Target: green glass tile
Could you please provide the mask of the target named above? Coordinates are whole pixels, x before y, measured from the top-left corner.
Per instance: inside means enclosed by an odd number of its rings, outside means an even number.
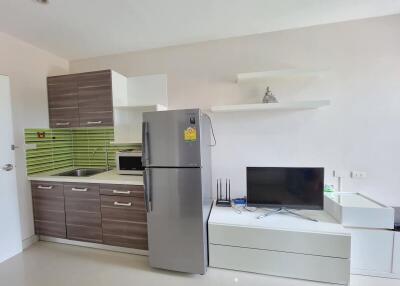
[[[106,167],[106,155],[108,151],[108,162],[111,167],[115,167],[115,152],[127,149],[141,149],[141,144],[110,145],[110,142],[114,140],[114,128],[67,128],[65,129],[25,129],[25,142],[29,145],[31,143],[36,144],[37,148],[33,150],[27,150],[26,155],[28,174],[50,171],[54,169],[74,166],[87,167]],[[38,138],[37,132],[45,132],[45,138]]]

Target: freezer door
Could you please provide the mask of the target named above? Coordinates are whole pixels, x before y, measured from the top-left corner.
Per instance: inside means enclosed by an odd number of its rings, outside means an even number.
[[[201,166],[200,146],[200,110],[196,109],[190,109],[186,110],[161,111],[157,112],[147,112],[143,114],[143,164],[147,167],[197,167]]]
[[[147,217],[148,223],[149,261],[152,267],[190,273],[205,274],[207,263],[207,241],[206,222],[203,217],[202,189],[201,188],[201,168],[182,168],[178,169],[168,168],[153,168],[145,170],[148,178],[146,186],[147,198],[149,200]]]

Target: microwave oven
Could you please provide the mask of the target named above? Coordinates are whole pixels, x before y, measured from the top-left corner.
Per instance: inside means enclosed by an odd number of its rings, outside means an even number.
[[[124,151],[120,151],[116,152],[116,166],[117,172],[118,174],[127,175],[143,175],[143,171],[144,169],[142,165],[142,151],[125,150]]]

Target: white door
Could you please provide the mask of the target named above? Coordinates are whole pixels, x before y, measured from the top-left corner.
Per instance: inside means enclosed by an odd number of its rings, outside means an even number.
[[[1,132],[0,139],[0,263],[9,258],[22,251],[22,246],[20,224],[18,201],[16,182],[16,177],[14,165],[15,160],[14,155],[14,151],[10,150],[13,143],[13,133],[11,109],[10,86],[9,78],[6,76],[0,75],[0,128]]]

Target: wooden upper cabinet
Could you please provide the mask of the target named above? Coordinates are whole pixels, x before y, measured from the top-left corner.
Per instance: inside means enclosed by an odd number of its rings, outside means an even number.
[[[78,93],[76,75],[66,75],[62,76],[48,77],[47,80],[48,100],[50,124],[50,128],[57,128],[78,127],[79,125]]]
[[[86,127],[109,126],[113,126],[113,108],[112,89],[111,70],[99,71],[51,77],[47,78],[50,125],[51,128]]]
[[[80,126],[84,127],[105,126],[113,126],[113,110],[112,89],[111,70],[107,70],[105,71],[91,72],[78,75],[78,92],[79,108]]]

